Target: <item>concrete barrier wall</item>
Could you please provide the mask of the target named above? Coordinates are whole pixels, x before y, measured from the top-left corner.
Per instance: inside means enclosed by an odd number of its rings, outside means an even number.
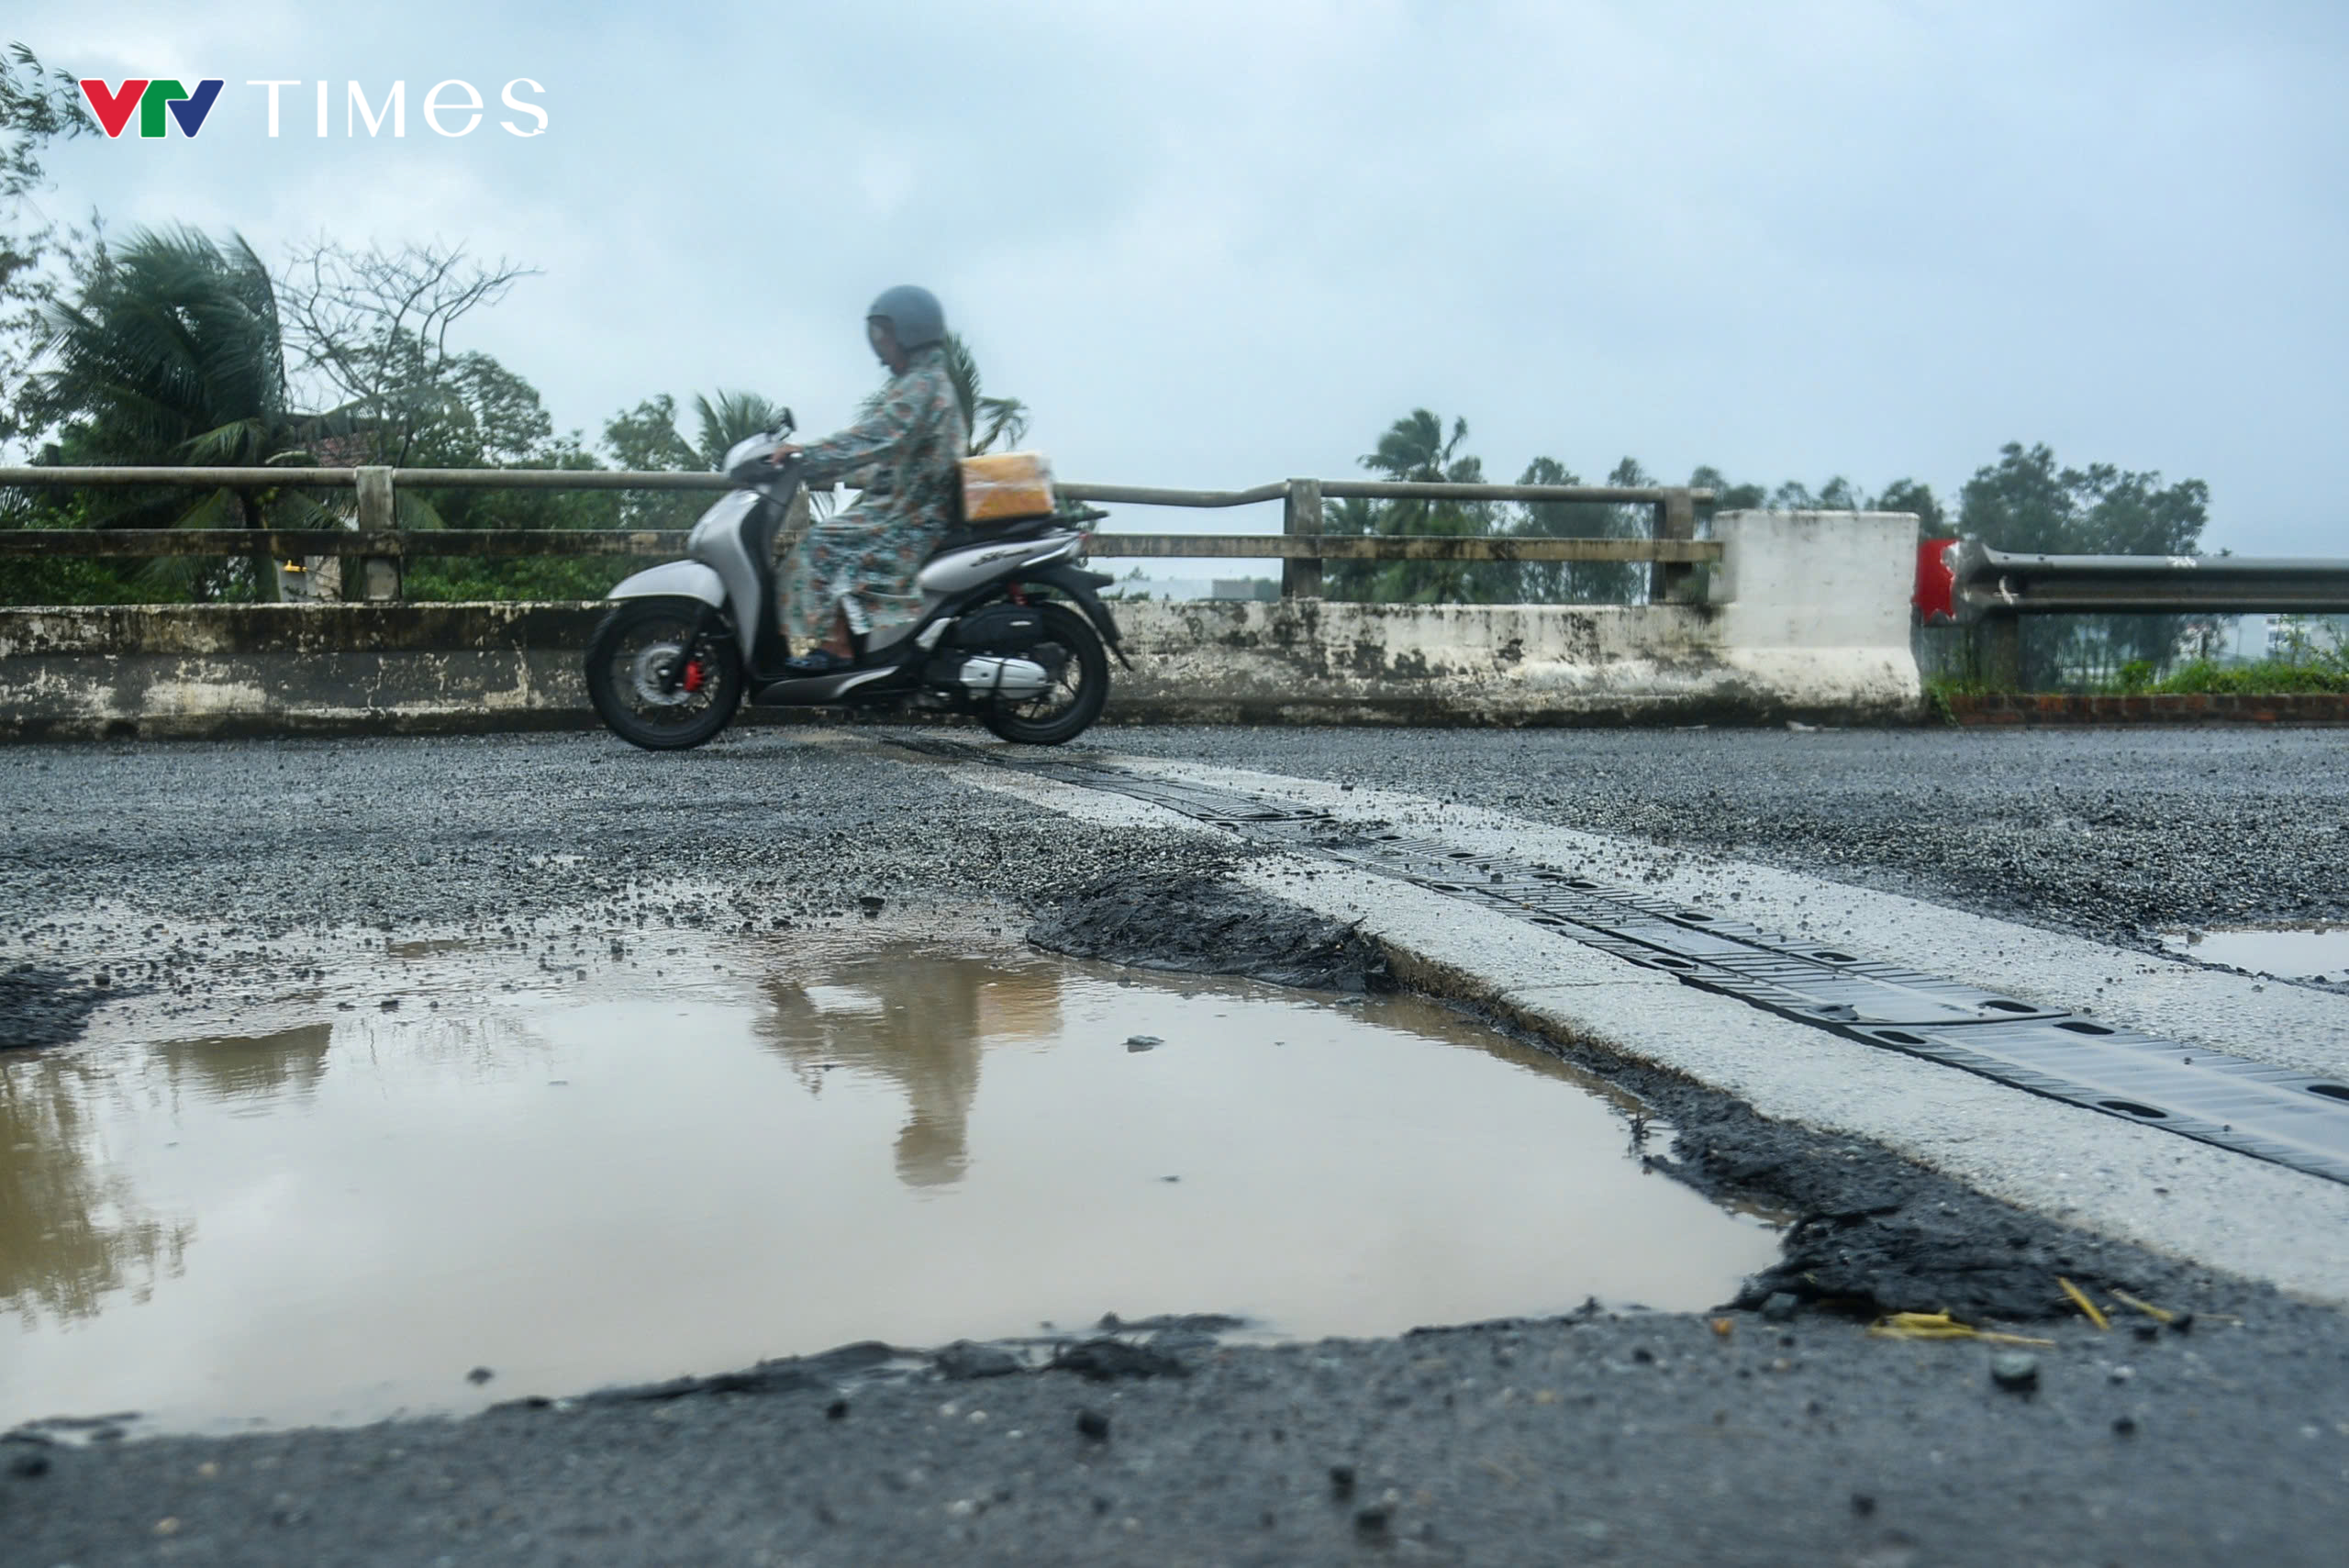
[[[1267,603],[1151,603],[1116,606],[1135,669],[1114,673],[1110,721],[1499,724],[1906,721],[1921,711],[1906,610],[1915,521],[1905,515],[1733,513],[1715,520],[1726,554],[1703,604],[1627,606],[1357,605],[1307,598]],[[0,737],[17,739],[494,729],[591,726],[579,660],[601,609],[597,605],[406,605],[0,608]]]

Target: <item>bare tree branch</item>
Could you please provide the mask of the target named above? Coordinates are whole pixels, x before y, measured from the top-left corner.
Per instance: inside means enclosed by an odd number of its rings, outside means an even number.
[[[306,384],[318,405],[333,406],[370,445],[374,461],[404,462],[419,432],[447,410],[459,355],[449,347],[451,330],[473,311],[499,302],[518,280],[538,273],[503,260],[485,267],[460,248],[431,244],[359,251],[323,239],[294,250],[279,284],[279,299],[292,377]]]

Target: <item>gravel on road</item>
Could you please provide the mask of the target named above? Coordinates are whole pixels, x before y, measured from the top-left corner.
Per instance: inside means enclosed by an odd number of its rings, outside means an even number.
[[[2349,1527],[2349,1318],[2021,1218],[1867,1147],[1796,1137],[1692,1084],[1644,1086],[1707,1138],[1682,1174],[1712,1191],[1774,1195],[1802,1209],[1787,1271],[1742,1308],[1713,1315],[1603,1314],[1268,1349],[1181,1336],[1154,1355],[1074,1357],[1107,1381],[1063,1370],[949,1376],[1001,1361],[969,1350],[900,1377],[767,1374],[706,1381],[672,1397],[596,1400],[346,1429],[72,1444],[28,1433],[0,1440],[0,1558],[11,1562],[453,1563],[1337,1562],[1372,1551],[1437,1562],[1842,1562],[1878,1568],[2028,1562],[2333,1562]],[[622,929],[638,919],[726,928],[857,919],[869,907],[993,907],[1008,920],[1108,909],[1130,948],[1135,909],[1101,890],[1120,875],[1203,898],[1247,850],[1187,833],[1091,828],[867,745],[880,731],[744,730],[690,756],[647,757],[598,735],[18,748],[0,751],[0,1000],[52,1039],[108,988],[201,986],[228,959],[295,973],[334,932]],[[2062,734],[1101,729],[1097,748],[1375,784],[1601,832],[1735,853],[2040,923],[2141,941],[2165,924],[2349,916],[2349,738],[2320,733]],[[1875,1266],[1837,1240],[1875,1197],[1909,1216],[1903,1293],[1932,1288],[1936,1266],[2009,1287],[2017,1262],[2154,1282],[2193,1323],[2018,1323],[2045,1347],[1883,1339],[1803,1290],[1804,1275],[1848,1283]],[[2031,1377],[1993,1375],[1996,1353],[2032,1354]],[[1197,941],[1172,961],[1216,967]]]

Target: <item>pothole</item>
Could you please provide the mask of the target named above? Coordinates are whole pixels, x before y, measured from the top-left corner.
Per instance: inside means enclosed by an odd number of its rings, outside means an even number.
[[[2320,981],[2349,984],[2349,926],[2301,928],[2243,928],[2164,933],[2163,943],[2170,951],[2210,963],[2224,965],[2278,979]]]
[[[136,1408],[150,1430],[357,1421],[730,1368],[866,1339],[914,1346],[1085,1329],[1103,1314],[1230,1313],[1258,1339],[1361,1336],[1603,1303],[1686,1311],[1718,1304],[1776,1256],[1776,1231],[1644,1169],[1635,1107],[1564,1065],[1422,999],[1328,996],[1051,958],[1008,947],[881,941],[869,933],[754,938],[592,933],[539,952],[455,943],[406,944],[362,970],[342,960],[305,992],[165,1040],[110,1015],[84,1045],[0,1060],[0,1422]]]

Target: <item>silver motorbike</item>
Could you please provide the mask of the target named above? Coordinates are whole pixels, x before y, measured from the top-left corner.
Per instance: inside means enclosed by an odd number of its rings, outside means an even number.
[[[1114,579],[1079,566],[1097,510],[1051,514],[952,529],[916,577],[922,607],[918,619],[859,639],[852,666],[812,675],[789,672],[776,606],[774,542],[805,481],[797,459],[775,456],[793,428],[787,413],[778,428],[740,441],[726,455],[725,471],[737,486],[707,509],[688,535],[687,558],[633,574],[610,591],[611,606],[590,640],[584,675],[596,711],[615,735],[651,751],[702,745],[723,729],[743,702],[783,707],[895,707],[971,714],[1005,740],[1046,745],[1068,741],[1095,723],[1108,697],[1109,654],[1124,662],[1117,625],[1097,593]]]

